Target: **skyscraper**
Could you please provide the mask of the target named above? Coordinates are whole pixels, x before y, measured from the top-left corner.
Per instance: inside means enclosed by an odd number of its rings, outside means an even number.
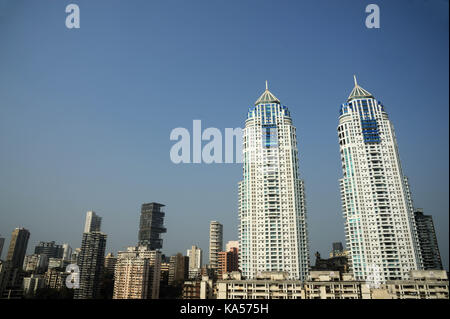
[[[127,251],[119,252],[118,255],[114,275],[114,286],[113,299],[159,299],[159,294],[161,267],[161,252],[154,250],[149,250],[148,246],[140,246],[138,247],[129,247]]]
[[[192,249],[187,250],[187,255],[189,258],[189,278],[195,278],[200,274],[200,270],[202,265],[202,251],[201,249],[194,245],[190,248]]]
[[[7,259],[5,260],[9,261],[12,268],[22,268],[27,248],[28,241],[30,236],[30,232],[24,228],[16,228],[12,233],[11,240],[8,252]]]
[[[71,246],[67,243],[65,243],[62,245],[63,251],[62,259],[66,261],[70,261],[71,260],[72,250]]]
[[[165,205],[153,202],[152,203],[142,204],[141,210],[140,225],[138,237],[138,246],[144,246],[148,245],[151,250],[161,249],[163,244],[163,239],[161,238],[161,234],[166,232],[166,228],[164,226],[164,219],[165,213],[161,210]]]
[[[332,248],[331,255],[333,255],[329,257],[332,257],[337,256],[342,254],[344,250],[343,246],[341,242],[333,242],[332,244]]]
[[[103,270],[107,235],[99,231],[101,218],[95,215],[95,213],[91,214],[87,213],[86,220],[86,225],[85,229],[90,231],[83,233],[81,250],[80,251],[77,259],[80,272],[80,277],[79,288],[74,291],[74,299],[94,299],[98,296],[100,289],[100,281]]]
[[[239,265],[244,277],[249,278],[254,278],[260,273],[266,271],[287,271],[291,279],[306,279],[309,268],[309,256],[304,189],[304,185],[299,175],[296,133],[288,108],[282,104],[269,90],[266,83],[266,89],[253,106],[249,108],[243,135],[243,179],[239,184],[239,239],[240,243],[239,256]]]
[[[238,271],[239,267],[238,260],[238,248],[234,247],[230,247],[230,249],[226,251],[219,252],[218,255],[218,259],[219,269],[218,271],[219,275],[225,274],[225,273],[229,272]]]
[[[239,241],[228,241],[225,247],[227,252],[231,250],[231,248],[235,248],[239,249]]]
[[[342,208],[345,220],[346,242],[353,273],[357,280],[369,280],[375,276],[383,282],[387,280],[407,279],[409,270],[422,268],[416,228],[412,207],[413,207],[407,178],[403,175],[394,128],[382,103],[375,99],[373,95],[358,85],[355,78],[355,85],[348,98],[347,102],[341,105],[339,120],[338,131],[343,177],[340,181]]]
[[[107,273],[114,274],[115,270],[115,265],[116,267],[118,257],[115,257],[111,252],[106,255],[105,260],[104,271]]]
[[[50,242],[40,242],[36,247],[35,245],[35,249],[34,253],[38,255],[40,255],[44,254],[49,258],[61,258],[63,257],[64,249],[62,245],[56,245],[54,240]]]
[[[223,250],[223,225],[216,221],[211,221],[210,225],[209,244],[209,261],[210,267],[215,268],[213,269],[218,269],[218,253]]]
[[[417,229],[421,254],[423,262],[423,268],[426,270],[443,270],[442,262],[435,231],[433,220],[431,215],[424,215],[423,210],[419,208],[417,208],[414,213]]]
[[[40,255],[34,254],[32,255],[26,255],[24,259],[23,270],[29,272],[29,271],[39,273],[45,272],[47,269],[49,261],[48,256],[44,254]]]
[[[101,222],[102,218],[97,215],[94,211],[89,211],[86,213],[86,217],[85,224],[84,233],[87,233],[95,231],[100,231],[101,226]]]
[[[170,257],[169,267],[168,282],[169,285],[177,285],[181,284],[184,280],[188,279],[189,263],[189,258],[178,252],[176,255]]]

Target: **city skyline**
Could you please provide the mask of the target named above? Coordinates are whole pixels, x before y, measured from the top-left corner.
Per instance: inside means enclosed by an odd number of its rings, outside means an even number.
[[[167,255],[184,252],[193,244],[208,252],[208,226],[212,219],[224,225],[224,242],[238,239],[237,183],[242,177],[241,165],[175,165],[169,159],[169,132],[176,127],[190,128],[194,119],[201,119],[206,127],[244,127],[243,118],[268,79],[272,89],[291,109],[298,132],[301,173],[306,185],[310,255],[317,251],[328,253],[329,242],[344,241],[344,221],[342,217],[338,181],[341,174],[336,132],[339,107],[351,88],[353,75],[387,106],[396,131],[402,164],[409,179],[415,205],[433,216],[444,268],[448,267],[448,2],[425,3],[402,1],[381,4],[382,22],[380,30],[369,30],[364,27],[364,4],[354,1],[342,6],[321,1],[299,4],[249,1],[235,10],[230,6],[199,1],[192,4],[149,4],[142,1],[136,7],[114,1],[105,17],[103,4],[82,2],[83,24],[78,33],[70,33],[60,26],[60,13],[64,8],[49,1],[26,4],[22,1],[4,2],[8,14],[0,16],[0,36],[5,42],[5,49],[0,52],[1,139],[0,180],[0,233],[5,239],[3,259],[14,227],[25,227],[31,234],[27,253],[41,241],[68,242],[74,249],[80,247],[83,221],[86,211],[93,210],[103,217],[102,228],[108,236],[106,251],[119,251],[135,244],[141,204],[154,201],[164,203],[166,216],[163,252]],[[260,45],[264,39],[271,39],[274,49],[263,49]],[[278,19],[278,23],[263,25],[256,21]],[[353,43],[353,39],[364,39],[361,45]]]
[[[396,162],[399,167],[399,177],[404,184],[405,190],[401,190],[401,193],[405,192],[405,204],[410,210],[407,217],[405,214],[408,223],[412,222],[408,218],[412,218],[413,225],[411,227],[415,227],[414,215],[416,210],[421,211],[421,208],[416,208],[413,204],[412,195],[410,192],[410,186],[407,177],[402,174],[401,165],[398,161],[398,148],[395,138],[395,134],[393,131],[393,125],[389,120],[383,105],[378,101],[375,98],[371,93],[359,86],[356,79],[356,75],[354,75],[354,87],[349,96],[346,103],[341,105],[340,118],[340,123],[337,131],[339,136],[339,143],[343,152],[341,152],[343,164],[343,168],[344,176],[353,176],[349,172],[353,170],[353,161],[351,160],[350,151],[346,148],[342,146],[349,143],[354,144],[353,137],[349,138],[350,136],[354,136],[353,130],[350,126],[347,128],[344,123],[352,123],[346,119],[342,122],[342,115],[347,113],[352,114],[352,111],[359,110],[359,107],[366,108],[364,111],[357,111],[359,112],[363,112],[364,116],[360,114],[361,118],[357,117],[356,119],[362,122],[363,128],[361,135],[364,137],[364,143],[369,142],[370,151],[373,152],[374,140],[375,138],[377,143],[380,143],[380,135],[387,135],[388,146],[395,148],[394,153],[397,154],[397,157],[388,160],[392,162]],[[165,213],[160,209],[166,205],[153,202],[151,203],[144,203],[141,207],[141,213],[139,225],[139,234],[138,245],[146,245],[151,242],[148,240],[143,240],[141,233],[145,228],[149,233],[144,236],[146,238],[150,238],[150,228],[153,232],[153,227],[157,230],[158,236],[158,252],[162,247],[162,239],[159,234],[162,230],[164,234],[167,230],[164,226],[164,217]],[[266,80],[266,89],[256,102],[254,107],[249,107],[249,118],[253,118],[258,113],[266,113],[257,108],[260,107],[267,108],[270,113],[265,115],[268,119],[263,118],[262,122],[270,124],[279,116],[286,117],[293,129],[293,133],[295,136],[295,127],[292,126],[290,117],[290,113],[285,105],[282,105],[280,101],[268,90],[268,83]],[[209,257],[211,260],[211,249],[222,252],[229,251],[223,248],[223,225],[216,221],[211,221],[209,229]],[[88,210],[86,214],[84,225],[83,237],[88,232],[94,231],[95,232],[100,232],[102,217],[97,215],[94,211]],[[413,237],[414,242],[409,245],[414,245],[413,254],[419,254],[414,257],[418,259],[414,262],[414,266],[408,266],[404,278],[407,278],[407,273],[411,270],[424,268],[423,267],[422,255],[420,255],[419,237],[416,229],[409,236]],[[283,139],[283,133],[275,133],[271,131],[269,132],[261,133],[263,138],[262,143],[265,148],[269,148],[271,146],[275,146],[284,144]],[[373,124],[369,127],[370,131],[366,132],[363,124],[368,121],[367,118],[372,118],[379,117],[377,113],[383,114],[383,121],[375,127],[379,127],[374,131]],[[35,248],[34,255],[39,247],[47,247],[57,248],[61,249],[61,254],[63,253],[62,246],[70,245],[67,242],[62,245],[55,245],[55,241],[47,242],[40,241],[38,245]],[[252,142],[248,140],[253,138],[254,132],[250,134],[248,132],[244,134],[244,143],[255,146],[254,144],[258,145],[262,142],[259,138]],[[159,218],[158,222],[153,225],[152,217],[152,213],[160,214],[153,218]],[[222,248],[211,248],[217,246],[217,244],[212,245],[211,239],[214,242],[219,241]],[[345,178],[340,180],[341,182],[341,193],[345,184]],[[296,154],[297,145],[295,139],[292,144]],[[295,171],[297,170],[298,164],[296,160],[297,154],[295,157],[294,163]],[[308,255],[306,259],[308,262],[308,267],[314,266],[310,262],[310,258]],[[16,231],[25,228],[16,228],[12,233],[12,239]],[[301,192],[301,200],[304,205],[303,190]],[[254,165],[260,163],[254,160],[249,161]],[[344,207],[348,206],[347,200],[342,203]],[[273,161],[273,155],[265,159],[268,160]],[[209,266],[216,268],[218,266],[213,265],[210,260]],[[306,245],[309,246],[307,233],[306,235]],[[244,160],[244,167],[248,164],[248,160]],[[213,236],[211,232],[218,232],[219,234]],[[196,248],[199,249],[201,255],[201,249],[193,245],[192,249]],[[244,176],[248,175],[248,172],[244,169]],[[186,256],[189,257],[190,250],[187,250]],[[351,231],[347,236],[353,238]],[[434,229],[430,236],[435,236]],[[346,249],[351,251],[350,247],[346,245]],[[299,173],[295,172],[294,175],[299,177]],[[350,171],[346,168],[350,163]],[[306,278],[307,270],[302,278]],[[358,128],[356,128],[357,136],[359,135]],[[383,127],[388,131],[383,133]],[[301,227],[306,229],[306,223]],[[30,247],[25,247],[27,253]],[[354,275],[358,276],[358,269]],[[251,277],[251,272],[246,275]],[[147,216],[144,219],[143,223],[143,215]],[[356,173],[357,178],[361,176]],[[115,251],[114,253],[120,253],[120,251]],[[273,168],[269,173],[274,172]],[[263,172],[268,172],[259,168]],[[347,212],[343,216],[350,214]],[[179,250],[176,255],[180,255]],[[171,254],[173,258],[176,254]],[[269,166],[274,167],[273,163]],[[247,273],[244,269],[243,274]],[[368,103],[369,102],[369,107],[367,110]],[[244,154],[246,149],[244,146]],[[241,197],[239,201],[243,201]],[[302,210],[306,210],[303,206]],[[219,227],[219,229],[215,229],[215,227]],[[27,236],[31,236],[29,232]],[[130,249],[129,245],[126,249]],[[228,242],[233,244],[233,241]],[[239,240],[234,242],[239,243]],[[384,120],[386,123],[382,124]],[[351,263],[354,265],[355,261]],[[252,134],[252,137],[248,136]],[[359,160],[363,160],[361,157]],[[428,216],[430,219],[432,216]],[[302,223],[305,223],[304,219]],[[28,257],[33,255],[27,255]],[[217,260],[217,257],[213,258]],[[355,271],[354,267],[352,271]],[[362,280],[362,277],[358,278]],[[440,254],[439,256],[438,255],[440,261]]]

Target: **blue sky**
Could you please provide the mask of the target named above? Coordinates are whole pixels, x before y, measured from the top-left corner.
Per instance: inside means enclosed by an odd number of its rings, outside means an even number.
[[[237,183],[243,176],[240,164],[172,164],[169,153],[174,142],[169,139],[171,129],[182,126],[192,131],[192,120],[200,119],[204,128],[243,127],[247,110],[264,90],[264,81],[268,80],[271,91],[290,109],[298,136],[301,175],[306,185],[308,225],[312,262],[315,250],[327,255],[333,241],[345,241],[338,184],[341,173],[337,131],[339,105],[345,101],[353,86],[353,74],[357,74],[359,84],[383,102],[395,127],[404,172],[410,179],[415,206],[433,215],[442,256],[448,270],[449,160],[449,82],[448,1],[349,1],[236,1],[154,1],[136,0],[10,1],[0,0],[0,232],[8,245],[11,231],[19,225],[31,230],[29,252],[40,241],[69,242],[73,248],[80,246],[85,212],[92,209],[103,217],[103,231],[108,234],[108,251],[116,251],[136,243],[141,203],[154,201],[167,204],[163,253],[170,255],[196,244],[207,251],[209,221],[218,220],[224,224],[225,241],[237,239]],[[65,27],[65,6],[72,2],[81,8],[81,29],[72,31]],[[381,29],[366,29],[365,6],[377,2],[381,11]]]

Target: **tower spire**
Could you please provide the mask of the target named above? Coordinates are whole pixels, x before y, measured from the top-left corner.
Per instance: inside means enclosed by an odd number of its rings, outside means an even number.
[[[369,92],[358,85],[356,77],[356,75],[353,75],[354,79],[354,85],[355,85],[348,98],[347,101],[349,101],[353,99],[362,98],[373,98],[373,95]]]
[[[255,105],[257,105],[263,103],[276,103],[280,104],[280,101],[269,91],[268,86],[268,81],[266,80],[265,82],[266,88],[265,90],[259,98],[255,103]]]

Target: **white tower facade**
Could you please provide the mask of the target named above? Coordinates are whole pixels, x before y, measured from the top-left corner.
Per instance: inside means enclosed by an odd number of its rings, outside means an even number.
[[[194,245],[190,248],[192,249],[187,250],[187,255],[189,258],[189,278],[193,278],[197,277],[200,272],[200,271],[202,264],[202,250],[198,247]]]
[[[355,86],[347,100],[341,107],[338,130],[343,176],[340,180],[340,187],[343,213],[345,220],[346,241],[350,256],[351,268],[357,280],[375,281],[384,282],[388,280],[407,279],[409,270],[422,269],[422,264],[413,212],[413,206],[407,178],[403,174],[394,129],[382,104],[367,91],[358,85],[355,77]]]
[[[101,222],[102,218],[99,216],[93,211],[89,211],[86,213],[86,217],[85,224],[84,233],[89,233],[95,231],[100,231],[101,226]]]
[[[287,271],[291,279],[306,280],[309,270],[309,250],[307,230],[305,201],[303,181],[299,177],[296,130],[292,123],[289,111],[268,89],[266,81],[266,90],[249,110],[243,133],[243,179],[239,184],[239,266],[244,277],[250,279],[265,271]]]

